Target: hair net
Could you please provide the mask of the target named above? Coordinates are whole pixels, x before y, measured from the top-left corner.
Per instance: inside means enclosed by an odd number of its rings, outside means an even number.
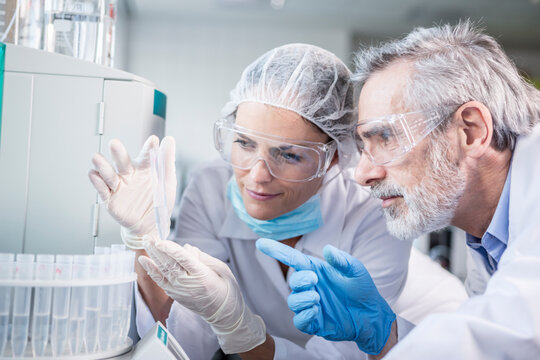
[[[350,79],[351,73],[344,63],[335,55],[316,46],[304,44],[289,44],[271,50],[264,54],[248,66],[243,72],[240,80],[230,94],[230,100],[222,110],[222,115],[227,118],[234,118],[238,105],[244,102],[257,102],[289,110],[295,112],[315,125],[337,142],[340,168],[345,168],[355,150],[352,138],[353,129],[356,121],[354,110],[354,90]]]

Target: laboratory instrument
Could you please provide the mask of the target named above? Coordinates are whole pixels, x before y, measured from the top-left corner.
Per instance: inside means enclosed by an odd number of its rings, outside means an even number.
[[[152,358],[164,360],[189,360],[187,355],[175,339],[169,333],[162,323],[158,321],[153,327],[136,346],[130,356],[130,360],[144,360]]]
[[[1,17],[0,28],[0,41],[62,54],[108,66],[113,66],[115,39],[115,28],[117,12],[117,0],[76,0],[54,1],[32,0],[4,0],[0,2]]]
[[[0,252],[46,254],[91,254],[95,246],[108,246],[120,242],[118,223],[109,215],[105,204],[100,201],[88,178],[89,158],[97,151],[108,157],[108,144],[111,139],[120,139],[130,153],[136,153],[151,134],[162,137],[164,133],[166,98],[151,82],[132,74],[57,54],[8,44],[3,47],[0,43],[0,73],[4,79],[1,103],[0,160],[0,202],[11,205],[0,208],[0,226],[4,240],[0,242]]]
[[[166,96],[151,82],[135,75],[75,58],[22,46],[0,43],[0,163],[0,183],[5,184],[0,191],[0,201],[11,206],[0,208],[0,227],[3,231],[0,243],[0,255],[0,357],[12,358],[12,323],[14,294],[17,289],[19,299],[29,292],[22,289],[30,286],[31,298],[46,307],[49,291],[51,304],[48,324],[45,314],[35,309],[37,302],[31,303],[24,356],[45,354],[54,358],[73,356],[101,358],[110,357],[129,350],[131,344],[120,339],[127,338],[139,340],[134,328],[132,300],[133,282],[119,283],[118,271],[126,271],[124,266],[111,265],[112,252],[109,246],[120,241],[118,224],[109,214],[88,180],[88,158],[97,151],[108,157],[107,144],[114,138],[120,138],[130,153],[137,151],[151,134],[163,137],[165,128]],[[15,253],[34,254],[55,254],[53,279],[15,280]],[[78,328],[85,336],[85,342],[73,345],[80,355],[71,355],[73,338],[69,333],[73,288],[84,286],[75,284],[89,284],[84,296],[76,295],[85,304],[84,311],[78,311],[86,321]],[[92,254],[95,247],[96,253],[90,262],[90,276],[88,280],[73,279],[74,254]],[[114,263],[128,258],[121,250]],[[16,340],[17,346],[21,347],[25,339]],[[32,266],[40,266],[41,255]],[[48,340],[43,335],[48,325]],[[131,258],[127,267],[132,266],[135,259]],[[20,325],[15,330],[22,333]]]

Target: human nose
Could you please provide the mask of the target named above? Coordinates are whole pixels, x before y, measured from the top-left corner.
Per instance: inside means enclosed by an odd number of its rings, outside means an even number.
[[[261,158],[256,162],[250,170],[250,176],[254,182],[261,183],[267,182],[271,181],[273,177],[269,170],[268,165],[265,160]]]
[[[371,186],[378,182],[382,180],[386,177],[386,172],[383,166],[375,165],[364,153],[360,158],[360,159],[356,167],[354,175],[356,182],[363,186]]]

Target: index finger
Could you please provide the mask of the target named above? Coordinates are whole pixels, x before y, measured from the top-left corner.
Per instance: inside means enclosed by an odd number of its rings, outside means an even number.
[[[314,268],[312,259],[310,257],[291,247],[274,240],[263,238],[256,241],[256,246],[260,251],[269,256],[298,271],[301,270],[311,270]]]

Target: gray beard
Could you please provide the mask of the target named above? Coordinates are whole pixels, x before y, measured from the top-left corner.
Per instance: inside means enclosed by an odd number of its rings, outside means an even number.
[[[394,236],[402,240],[412,240],[423,234],[441,229],[449,225],[454,216],[459,200],[465,191],[465,178],[457,163],[450,160],[446,154],[449,147],[449,142],[444,135],[440,135],[431,139],[430,146],[428,146],[426,167],[423,180],[411,190],[406,189],[394,184],[382,182],[372,186],[372,195],[377,198],[398,195],[403,196],[404,203],[393,205],[383,209],[389,232]]]

